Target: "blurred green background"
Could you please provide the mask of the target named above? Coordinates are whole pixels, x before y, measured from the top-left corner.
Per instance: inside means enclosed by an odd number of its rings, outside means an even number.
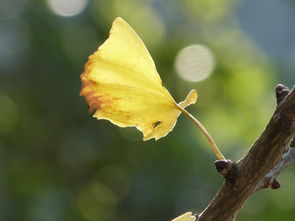
[[[181,115],[172,133],[158,141],[141,141],[142,135],[133,128],[121,129],[106,121],[98,121],[89,115],[87,104],[79,94],[81,85],[79,77],[88,58],[107,37],[113,18],[122,16],[142,38],[154,59],[163,82],[177,101],[181,101],[191,89],[195,88],[199,93],[199,101],[188,110],[199,119],[211,133],[225,156],[234,160],[240,159],[264,128],[275,107],[274,86],[280,82],[289,86],[294,85],[295,53],[295,2],[290,0],[239,0],[69,0],[0,0],[0,216],[1,221],[19,220],[30,221],[167,221],[187,211],[201,212],[224,181],[215,171],[213,162],[215,158],[203,136],[188,119]],[[283,187],[278,190],[263,190],[253,195],[237,217],[239,221],[270,221],[274,220],[287,221],[295,219],[294,165],[278,177]],[[175,72],[175,58],[180,50],[192,44],[204,45],[215,57],[215,69],[207,79],[198,82],[186,81]]]

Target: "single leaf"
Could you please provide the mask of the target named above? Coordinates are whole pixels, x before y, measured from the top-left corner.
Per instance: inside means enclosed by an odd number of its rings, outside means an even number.
[[[172,220],[173,221],[195,221],[196,219],[196,217],[192,215],[192,213],[190,212],[188,212]]]
[[[196,102],[197,96],[197,92],[194,90],[190,92],[185,101],[177,104],[164,86],[156,69],[154,62],[144,44],[134,30],[121,18],[116,18],[113,22],[109,37],[98,49],[95,53],[90,56],[88,62],[86,63],[84,72],[81,76],[82,84],[82,88],[80,94],[84,96],[90,107],[90,112],[95,111],[93,116],[98,119],[106,119],[121,127],[126,127],[133,126],[142,131],[145,140],[153,138],[158,139],[165,136],[174,128],[177,118],[185,107]]]

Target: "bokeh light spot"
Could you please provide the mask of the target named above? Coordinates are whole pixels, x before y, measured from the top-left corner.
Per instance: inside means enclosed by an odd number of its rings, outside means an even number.
[[[130,186],[129,179],[126,173],[122,168],[117,166],[111,165],[112,166],[108,166],[104,167],[100,170],[98,172],[95,179],[97,182],[99,181],[109,187],[119,200],[123,198],[124,198],[129,191],[130,190]]]
[[[91,221],[98,220],[105,220],[111,217],[113,212],[114,205],[118,202],[116,197],[109,187],[101,183],[93,183],[83,191],[81,193],[78,198],[78,206],[81,213],[86,219]]]
[[[201,81],[209,77],[213,70],[214,70],[215,64],[215,60],[213,55],[211,51],[206,47],[202,45],[191,45],[180,50],[176,57],[175,62],[175,68],[180,77],[181,77],[185,80],[193,82]]]
[[[60,16],[73,16],[77,15],[83,11],[86,7],[88,2],[88,0],[47,0],[47,2],[51,10],[56,14]]]

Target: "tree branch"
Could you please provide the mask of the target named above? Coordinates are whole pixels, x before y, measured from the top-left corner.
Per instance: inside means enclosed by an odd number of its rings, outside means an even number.
[[[267,188],[269,187],[273,189],[276,189],[280,187],[280,185],[278,181],[276,180],[276,176],[285,169],[292,163],[295,161],[295,146],[290,146],[288,149],[288,150],[283,156],[281,161],[271,170],[270,170],[264,178],[259,184],[256,188],[257,191],[263,188]]]
[[[280,172],[286,168],[292,163],[295,161],[295,139],[293,136],[293,139],[289,146],[286,147],[286,150],[281,160],[273,169],[269,171],[262,181],[259,184],[256,188],[257,191],[263,188],[269,188],[276,189],[280,187],[280,183],[277,181],[276,177]],[[287,96],[290,91],[289,88],[283,85],[278,85],[276,88],[276,92],[277,104],[278,104]]]
[[[274,184],[275,177],[282,169],[287,167],[294,159],[294,148],[291,148],[285,153],[286,148],[291,141],[295,134],[295,87],[289,92],[286,87],[282,85],[278,85],[276,89],[277,101],[278,105],[269,123],[260,136],[252,146],[248,152],[242,159],[235,163],[229,160],[224,164],[219,161],[215,162],[217,170],[226,178],[224,183],[216,195],[204,211],[199,216],[197,220],[200,221],[234,221],[239,209],[243,206],[245,202],[259,187],[264,180],[269,176]]]

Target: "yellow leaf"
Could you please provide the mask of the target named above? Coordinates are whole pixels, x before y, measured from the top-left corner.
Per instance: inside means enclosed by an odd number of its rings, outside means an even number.
[[[109,37],[98,49],[95,53],[90,56],[88,62],[86,63],[84,72],[81,76],[82,84],[82,88],[80,94],[84,96],[90,107],[90,112],[95,111],[93,116],[99,119],[106,119],[121,127],[126,127],[133,126],[142,131],[145,140],[153,138],[158,139],[166,135],[172,130],[175,125],[177,118],[185,107],[196,102],[197,96],[197,92],[194,90],[190,92],[185,101],[177,104],[164,86],[156,69],[154,62],[144,44],[134,30],[121,18],[116,18],[113,23]]]
[[[195,103],[197,99],[198,96],[196,91],[195,90],[191,90],[189,94],[187,95],[186,99],[178,104],[178,106],[182,107],[180,108],[185,108],[190,105]]]
[[[190,212],[188,212],[172,220],[173,221],[195,221],[196,219],[196,217],[192,215],[192,213]]]

